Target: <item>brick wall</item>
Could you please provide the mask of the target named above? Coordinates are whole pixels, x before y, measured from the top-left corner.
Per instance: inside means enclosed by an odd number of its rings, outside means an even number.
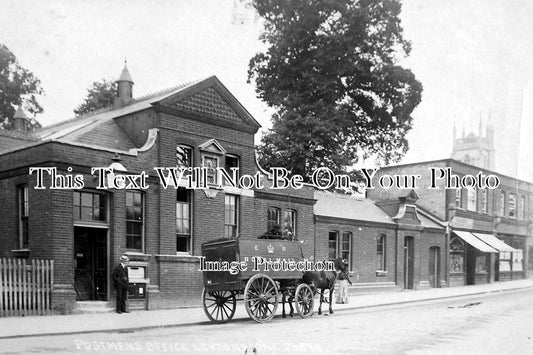
[[[380,282],[395,282],[395,258],[396,232],[394,226],[386,227],[375,224],[374,225],[362,222],[347,220],[333,220],[326,218],[317,217],[317,221],[315,225],[316,233],[316,260],[328,260],[328,252],[329,232],[334,231],[339,232],[339,236],[346,232],[350,232],[352,236],[351,243],[351,270],[353,274],[352,280],[355,284],[359,283]],[[387,274],[377,274],[377,240],[380,235],[385,235],[386,239],[385,252]]]

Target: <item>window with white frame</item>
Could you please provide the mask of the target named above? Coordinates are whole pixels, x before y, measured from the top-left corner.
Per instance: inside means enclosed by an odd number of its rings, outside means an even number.
[[[239,208],[239,197],[235,195],[227,194],[225,196],[225,238],[236,238],[238,235]]]
[[[352,267],[351,248],[352,233],[348,231],[345,231],[341,233],[338,231],[330,231],[328,234],[328,259],[333,260],[339,258],[346,259],[349,266],[350,271]]]
[[[488,211],[487,191],[486,189],[482,189],[484,190],[481,190],[482,198],[482,203],[481,207],[482,211],[480,212],[485,213],[489,212]]]
[[[274,207],[269,207],[267,214],[267,233],[269,234],[273,234],[280,233],[281,235],[281,231],[280,222],[281,212],[280,208]]]
[[[470,211],[476,211],[477,209],[477,190],[474,188],[468,188],[467,191],[467,209]]]
[[[328,237],[328,259],[332,260],[337,259],[338,255],[338,240],[339,232],[337,231],[330,231]]]
[[[339,244],[340,249],[339,252],[340,256],[348,262],[348,270],[352,270],[351,263],[351,247],[352,233],[350,232],[343,232],[341,241]]]
[[[225,167],[224,167],[226,171],[229,176],[233,177],[232,167],[237,169],[236,175],[237,180],[238,179],[240,175],[239,173],[240,161],[239,157],[234,155],[228,154],[226,154],[225,157]],[[225,183],[228,184],[227,180]]]
[[[73,216],[74,220],[97,222],[107,222],[107,196],[101,193],[85,191],[73,191]]]
[[[296,240],[297,238],[297,232],[296,228],[297,214],[296,210],[290,209],[286,209],[284,213],[284,219],[283,234],[284,238],[291,240]]]
[[[28,223],[29,215],[29,204],[28,185],[22,185],[18,187],[18,198],[19,232],[19,244],[21,248],[26,247],[29,243]]]
[[[377,244],[376,248],[377,256],[377,270],[384,271],[386,270],[386,236],[384,235],[379,235],[377,239]]]
[[[189,168],[193,166],[192,159],[192,153],[193,151],[191,147],[184,145],[178,145],[176,148],[176,164],[178,168]]]
[[[126,248],[142,251],[143,250],[144,220],[143,194],[139,192],[129,191],[126,194]]]
[[[178,188],[177,190],[176,209],[176,249],[177,253],[185,253],[192,254],[192,191],[184,188]]]
[[[502,191],[500,192],[499,209],[499,215],[501,216],[505,216],[505,211],[506,195],[504,191]]]
[[[516,218],[516,195],[514,194],[509,194],[508,209],[508,216],[511,218]]]
[[[525,218],[526,212],[525,214],[526,208],[526,198],[525,196],[521,196],[520,200],[519,215],[519,219],[523,220]]]
[[[459,187],[457,190],[456,188],[455,203],[456,208],[462,208],[462,191]]]

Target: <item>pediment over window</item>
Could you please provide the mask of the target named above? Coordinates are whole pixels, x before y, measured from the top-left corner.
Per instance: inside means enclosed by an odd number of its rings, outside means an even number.
[[[203,151],[222,155],[226,154],[226,151],[219,142],[215,139],[211,139],[198,146],[201,151]]]

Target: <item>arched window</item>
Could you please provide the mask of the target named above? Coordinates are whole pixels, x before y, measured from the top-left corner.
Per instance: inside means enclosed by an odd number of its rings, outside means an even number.
[[[178,168],[182,168],[180,167],[187,168],[192,167],[193,150],[190,146],[184,145],[178,145],[176,148],[176,164]]]

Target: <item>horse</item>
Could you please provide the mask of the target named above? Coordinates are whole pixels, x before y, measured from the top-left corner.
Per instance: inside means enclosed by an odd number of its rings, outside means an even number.
[[[294,309],[292,304],[294,300],[294,295],[297,285],[298,287],[298,282],[295,280],[285,280],[280,282],[280,287],[282,306],[282,318],[286,318],[285,303],[287,302],[290,308],[290,312],[289,314],[292,318],[294,314]]]
[[[308,284],[313,289],[313,293],[316,293],[320,288],[320,301],[319,305],[318,314],[320,315],[322,314],[321,309],[322,304],[324,301],[324,291],[329,289],[329,315],[334,313],[332,308],[333,292],[335,287],[335,283],[337,278],[337,271],[341,269],[342,265],[342,258],[338,258],[333,261],[335,266],[336,271],[307,271],[303,273],[302,282]]]

